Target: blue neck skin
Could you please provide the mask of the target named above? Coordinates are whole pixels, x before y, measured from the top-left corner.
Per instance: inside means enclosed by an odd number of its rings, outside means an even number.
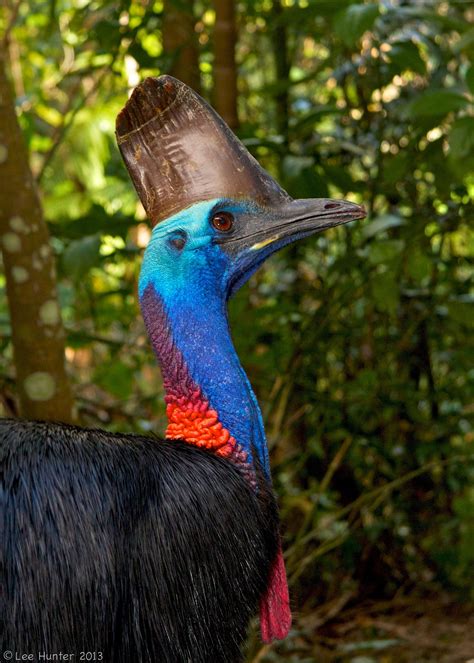
[[[189,270],[183,256],[165,255],[164,240],[175,223],[178,234],[180,229],[192,225],[192,219],[183,220],[182,215],[177,215],[156,227],[145,253],[140,276],[139,291],[141,301],[147,286],[151,285],[162,304],[167,318],[167,325],[175,348],[179,350],[184,359],[190,376],[208,400],[212,409],[216,410],[223,425],[247,453],[249,462],[253,462],[255,453],[268,480],[270,480],[270,466],[262,416],[256,397],[235,350],[232,340],[227,315],[227,293],[222,284],[230,259],[218,247],[209,245],[198,237],[193,246],[189,248]],[[156,355],[164,339],[153,338]],[[199,210],[201,203],[191,208],[194,218]]]

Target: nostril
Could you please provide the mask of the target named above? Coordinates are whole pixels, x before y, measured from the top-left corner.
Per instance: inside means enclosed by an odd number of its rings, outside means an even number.
[[[327,203],[324,205],[324,209],[332,209],[337,208],[341,205],[339,203],[333,202],[329,202],[331,203]]]

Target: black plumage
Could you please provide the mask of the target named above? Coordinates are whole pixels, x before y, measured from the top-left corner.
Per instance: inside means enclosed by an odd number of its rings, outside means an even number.
[[[6,606],[3,648],[21,652],[72,652],[77,660],[81,651],[102,652],[103,661],[128,663],[132,661],[212,663],[241,661],[240,648],[251,616],[266,585],[270,563],[276,553],[278,525],[275,502],[266,481],[260,479],[258,495],[229,461],[181,442],[81,428],[68,425],[2,419],[0,423],[1,494],[3,521],[2,549]]]

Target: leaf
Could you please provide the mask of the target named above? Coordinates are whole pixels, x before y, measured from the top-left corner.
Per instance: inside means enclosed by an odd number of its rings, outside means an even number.
[[[72,241],[66,249],[62,257],[62,266],[67,275],[76,280],[85,275],[91,268],[99,263],[100,257],[99,253],[101,242],[99,235],[93,235],[84,237],[80,239]]]
[[[369,262],[374,265],[379,264],[385,264],[390,261],[400,257],[404,247],[404,240],[389,240],[375,241],[370,245]]]
[[[333,104],[314,106],[310,111],[306,113],[297,119],[292,126],[292,130],[296,133],[299,133],[306,129],[313,131],[316,124],[328,115],[341,115],[344,111],[338,108]]]
[[[453,125],[449,137],[449,142],[450,156],[458,160],[461,160],[473,154],[474,150],[474,117],[465,117],[458,119]]]
[[[448,137],[449,148],[448,161],[452,174],[451,179],[457,181],[460,185],[474,170],[474,117],[467,116],[459,119],[453,124],[451,131]],[[440,183],[437,182],[439,190],[441,188]],[[439,168],[435,172],[439,173]]]
[[[355,378],[348,386],[349,392],[358,398],[361,396],[368,399],[376,395],[379,387],[378,382],[378,377],[376,371],[368,369],[363,369],[357,373]]]
[[[449,317],[456,322],[466,325],[468,327],[474,327],[474,304],[462,301],[450,301],[448,307]]]
[[[433,23],[439,32],[440,29],[449,31],[453,30],[462,33],[466,30],[469,25],[467,21],[455,16],[453,13],[442,14],[437,11],[433,3],[431,3],[432,7],[429,7],[430,3],[426,3],[425,7],[421,3],[417,6],[414,2],[407,2],[405,6],[393,5],[388,10],[385,16],[392,14],[392,17],[396,19],[399,25],[405,25],[409,22],[411,23],[417,18],[422,25],[430,25],[430,29]]]
[[[282,165],[282,169],[283,173],[286,178],[294,178],[299,177],[303,170],[310,168],[314,165],[314,159],[309,156],[301,156],[287,155],[283,160]]]
[[[94,27],[93,32],[94,36],[97,40],[99,48],[99,52],[104,52],[113,50],[120,41],[122,36],[121,34],[119,21],[117,11],[114,11],[115,16],[110,15],[105,19],[99,21]]]
[[[415,247],[408,253],[406,266],[409,276],[418,283],[430,277],[433,265],[430,256],[423,252],[420,247]]]
[[[452,49],[455,53],[459,53],[463,51],[468,55],[472,55],[474,51],[474,26],[467,31],[463,35],[458,41],[454,43]]]
[[[467,86],[472,94],[474,94],[474,64],[472,64],[466,72],[465,77],[465,81]]]
[[[363,228],[363,235],[366,240],[377,234],[392,228],[401,226],[405,224],[405,220],[401,217],[390,214],[383,215],[380,215]]]
[[[135,41],[130,46],[128,50],[129,54],[133,57],[141,68],[147,68],[152,69],[156,67],[157,63],[157,57],[152,56],[144,49],[142,45]]]
[[[430,89],[423,92],[414,100],[405,107],[405,115],[412,119],[428,117],[442,117],[448,113],[462,109],[468,104],[468,99],[461,94],[452,90],[442,89]]]
[[[381,273],[377,273],[373,278],[371,288],[373,297],[376,305],[379,310],[390,314],[395,314],[399,300],[399,288],[394,270],[388,270]]]
[[[390,70],[392,74],[401,73],[408,69],[413,71],[422,75],[426,73],[426,64],[421,56],[417,45],[412,41],[401,41],[393,43],[392,47],[387,56],[391,64]]]
[[[105,118],[98,115],[94,116],[87,110],[83,110],[76,121],[68,132],[67,142],[70,152],[65,166],[69,166],[67,174],[74,179],[79,178],[86,190],[97,190],[103,187],[105,183],[105,174],[104,170],[105,164],[110,157],[110,147],[106,131],[103,126]]]
[[[338,166],[332,166],[328,164],[324,164],[324,170],[327,177],[330,181],[337,186],[339,190],[345,194],[348,192],[356,190],[360,190],[361,187],[356,183],[353,180],[348,169]]]
[[[288,178],[286,182],[286,187],[291,195],[296,198],[328,197],[329,193],[327,185],[325,181],[317,171],[315,168],[304,168],[298,176]]]
[[[353,4],[346,9],[338,13],[335,17],[333,25],[335,32],[348,47],[354,46],[357,42],[367,30],[371,29],[380,12],[378,4]]]
[[[103,207],[99,205],[92,205],[89,211],[83,216],[67,223],[50,223],[49,225],[52,235],[56,237],[78,239],[93,235],[100,233],[115,235],[125,237],[130,227],[136,225],[136,221],[119,213],[112,215],[107,214]]]
[[[409,157],[407,153],[403,152],[400,152],[395,155],[390,154],[384,155],[383,170],[382,170],[384,179],[387,183],[394,184],[398,182],[407,172]]]
[[[98,369],[95,374],[94,378],[94,382],[113,395],[120,399],[124,399],[129,397],[132,391],[134,372],[132,368],[120,361],[116,361]]]

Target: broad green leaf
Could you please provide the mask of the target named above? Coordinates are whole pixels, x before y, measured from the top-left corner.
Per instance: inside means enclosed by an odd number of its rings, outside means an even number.
[[[466,157],[472,156],[474,152],[474,117],[465,117],[458,119],[453,125],[449,137],[450,156],[458,160],[462,160]]]
[[[418,247],[414,247],[408,254],[406,264],[407,272],[412,279],[418,283],[430,277],[433,267],[432,259]]]
[[[421,2],[418,6],[415,2],[408,2],[406,6],[395,5],[387,11],[393,13],[401,24],[418,19],[421,23],[429,25],[430,27],[434,25],[438,31],[445,30],[454,30],[463,33],[468,27],[468,21],[455,17],[452,13],[442,14],[436,10],[436,4],[428,2],[424,6]]]
[[[391,183],[396,183],[407,174],[409,166],[409,155],[402,151],[395,155],[388,154],[384,156],[382,173],[386,182]]]
[[[283,173],[286,178],[296,178],[301,174],[303,170],[310,168],[314,165],[314,159],[309,156],[299,156],[287,155],[283,160],[282,165],[282,169]]]
[[[390,314],[395,314],[399,300],[399,284],[394,270],[388,270],[384,272],[375,274],[372,278],[371,287],[373,297],[376,305],[379,310]]]
[[[400,41],[393,44],[391,49],[387,55],[391,65],[390,69],[393,74],[402,72],[408,69],[413,71],[422,75],[426,72],[426,64],[421,56],[417,45],[412,41]]]
[[[405,115],[412,119],[437,116],[442,117],[451,112],[457,111],[463,108],[469,103],[467,98],[458,92],[446,89],[428,89],[423,92],[414,100],[405,107]]]
[[[452,301],[448,303],[448,307],[449,317],[453,320],[469,327],[474,327],[474,304],[472,303],[461,301]]]
[[[354,46],[366,31],[372,28],[375,21],[379,15],[380,10],[378,4],[370,3],[372,4],[354,4],[339,13],[335,17],[333,26],[335,32],[347,46]]]
[[[448,138],[449,146],[448,162],[452,172],[452,179],[460,183],[466,180],[470,174],[474,172],[474,117],[466,116],[457,120],[453,125]]]
[[[348,170],[344,167],[332,166],[328,164],[324,164],[324,171],[329,181],[336,185],[344,194],[351,191],[360,190],[360,186],[354,182]]]
[[[67,175],[79,179],[87,190],[99,189],[105,185],[105,164],[110,157],[109,143],[104,126],[106,120],[87,111],[83,110],[67,134],[67,144],[63,145],[69,149],[69,156],[66,163],[69,164],[70,172],[66,171]]]
[[[398,227],[404,225],[405,221],[402,217],[391,214],[386,214],[377,217],[363,228],[363,235],[366,240],[377,234],[385,231],[391,228]]]
[[[286,181],[286,187],[291,195],[296,198],[328,197],[329,193],[326,181],[321,176],[316,169],[316,168],[304,168],[298,176],[289,178]]]
[[[372,242],[370,246],[369,257],[370,264],[384,264],[396,258],[400,258],[403,250],[404,244],[403,240],[381,240]]]
[[[466,72],[465,77],[465,81],[467,86],[472,94],[474,94],[474,64],[469,67],[469,68]]]
[[[78,279],[86,274],[91,268],[99,263],[100,259],[100,254],[99,252],[101,243],[100,236],[96,235],[92,236],[87,236],[71,242],[65,251],[62,257],[62,265],[64,270],[68,276],[74,279]]]
[[[129,49],[129,53],[137,62],[141,68],[148,68],[152,69],[156,67],[157,62],[157,58],[151,55],[144,49],[142,45],[137,42],[135,42],[130,45]]]
[[[292,131],[298,134],[306,129],[314,130],[314,126],[323,118],[329,115],[339,115],[343,113],[343,109],[339,109],[334,105],[320,105],[311,109],[311,111],[303,115],[296,120],[292,126]]]
[[[132,218],[125,217],[121,214],[108,215],[100,205],[93,205],[89,211],[85,215],[66,223],[50,223],[49,226],[52,234],[56,237],[61,237],[71,239],[78,239],[93,235],[100,233],[120,236],[124,237],[131,226],[136,225],[136,221]]]
[[[120,41],[120,27],[118,19],[118,15],[113,17],[108,15],[107,19],[101,20],[95,24],[93,31],[94,35],[97,39],[99,48],[99,52],[109,51],[114,49]]]
[[[123,399],[129,397],[132,391],[134,372],[132,368],[120,361],[113,361],[115,362],[99,368],[95,373],[94,380],[97,384],[118,398]]]
[[[455,53],[465,52],[471,56],[474,52],[474,27],[465,32],[459,40],[454,44],[452,48]]]

